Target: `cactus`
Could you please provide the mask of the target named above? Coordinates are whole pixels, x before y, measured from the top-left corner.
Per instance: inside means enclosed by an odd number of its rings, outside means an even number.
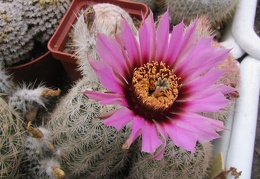
[[[0,62],[0,95],[1,93],[6,94],[10,94],[10,93],[12,90],[12,88],[14,85],[11,79],[11,75],[7,74],[7,73],[3,66],[3,63]]]
[[[132,160],[131,167],[128,179],[136,179],[140,178],[145,179],[158,179],[162,178],[173,179],[194,179],[192,178],[200,179],[207,178],[207,173],[210,166],[210,162],[212,153],[212,147],[211,143],[197,144],[196,149],[194,153],[188,152],[184,149],[173,145],[171,142],[167,142],[166,149],[164,154],[164,158],[160,160],[152,160],[151,155],[145,154],[147,153],[136,152]]]
[[[41,42],[41,44],[45,44],[50,38],[54,32],[60,21],[70,4],[71,0],[18,0],[22,9],[23,9],[24,13],[24,22],[30,27],[31,27],[32,32],[33,30],[35,35],[35,40]]]
[[[24,179],[36,178],[43,179],[60,179],[64,178],[64,172],[60,169],[60,165],[58,161],[52,158],[55,152],[55,150],[52,144],[47,141],[50,139],[50,132],[44,128],[43,127],[35,128],[31,126],[31,122],[29,122],[27,126],[27,128],[31,135],[27,137],[25,142],[24,145],[25,150],[24,151],[22,160],[20,174],[21,172],[21,178]]]
[[[104,126],[100,118],[100,115],[105,114],[110,110],[114,110],[114,107],[102,107],[95,101],[91,100],[85,95],[83,93],[86,89],[99,90],[103,90],[98,83],[86,81],[83,77],[60,102],[50,117],[50,120],[45,127],[51,132],[51,138],[50,142],[53,143],[58,152],[58,159],[61,163],[62,168],[69,178],[77,177],[106,178],[122,169],[128,156],[128,151],[121,148],[130,133],[129,129],[125,128],[122,133],[117,132],[115,128]]]
[[[0,2],[0,58],[0,62],[4,61],[3,62],[5,66],[10,66],[17,63],[22,59],[25,59],[30,58],[31,54],[30,54],[32,49],[34,45],[32,32],[29,31],[29,27],[25,22],[24,24],[23,16],[23,12],[21,8],[15,3],[7,3]]]
[[[19,111],[23,117],[27,117],[31,115],[31,113],[37,113],[38,109],[42,107],[45,107],[45,105],[50,97],[58,96],[61,92],[58,88],[58,90],[53,90],[46,87],[42,86],[41,85],[34,89],[33,90],[30,86],[28,87],[24,85],[22,87],[18,87],[14,93],[9,97],[9,104]],[[27,118],[27,120],[32,120],[28,118]],[[32,116],[35,117],[35,115]]]
[[[124,19],[129,23],[131,28],[136,35],[137,31],[134,24],[129,14],[119,7],[118,6],[106,3],[100,3],[102,4],[97,4],[89,7],[80,13],[76,22],[74,26],[72,38],[72,45],[75,49],[75,54],[78,58],[79,68],[82,72],[85,77],[89,76],[89,77],[93,78],[93,71],[89,65],[87,59],[91,58],[98,59],[98,56],[96,50],[96,37],[97,33],[102,33],[112,37],[116,34],[121,33],[123,27]]]
[[[8,1],[0,2],[0,61],[3,61],[5,66],[7,67],[23,63],[33,58],[33,50],[36,49],[39,44],[44,47],[58,25],[60,20],[68,7],[70,3],[70,0],[57,0],[53,1],[33,0],[18,0],[16,1]]]
[[[232,15],[233,15],[237,4],[238,4],[238,0],[153,0],[155,1],[147,0],[134,0],[136,1],[144,3],[148,5],[155,14],[161,14],[165,12],[167,8],[169,9],[171,16],[171,25],[175,25],[179,23],[184,19],[187,24],[198,17],[205,15],[209,18],[210,22],[211,23],[214,30],[219,30],[223,25],[226,22],[231,19]]]
[[[23,148],[23,144],[25,139],[25,133],[23,129],[23,122],[19,115],[12,107],[8,105],[4,99],[0,95],[0,114],[1,112],[0,119],[0,164],[0,178],[10,179],[17,178],[20,164],[22,157]]]

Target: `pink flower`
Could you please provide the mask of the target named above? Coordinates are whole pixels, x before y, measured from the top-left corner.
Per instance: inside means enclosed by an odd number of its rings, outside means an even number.
[[[169,35],[169,14],[167,11],[162,17],[156,30],[152,13],[148,16],[139,32],[137,41],[126,21],[123,32],[115,38],[111,38],[99,33],[97,40],[97,48],[101,61],[90,61],[91,65],[98,76],[101,83],[109,91],[104,93],[91,91],[84,92],[91,98],[97,100],[103,105],[112,104],[119,104],[120,108],[105,118],[104,124],[108,126],[113,126],[119,131],[130,122],[132,126],[132,131],[130,136],[122,147],[128,149],[138,136],[142,136],[142,151],[153,154],[154,158],[159,159],[163,157],[166,142],[169,136],[175,145],[183,148],[191,152],[195,151],[196,142],[204,143],[219,137],[217,132],[225,129],[222,122],[199,115],[198,112],[216,112],[222,109],[228,104],[229,100],[226,99],[225,95],[235,90],[221,84],[215,84],[218,79],[223,75],[224,71],[215,69],[215,66],[223,62],[229,51],[224,49],[211,47],[212,38],[205,38],[197,40],[196,35],[196,21],[189,26],[184,33],[184,22],[174,26],[170,38]]]

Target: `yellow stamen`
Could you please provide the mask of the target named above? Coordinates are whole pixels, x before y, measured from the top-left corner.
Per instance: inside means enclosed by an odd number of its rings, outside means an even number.
[[[151,62],[144,64],[144,66],[135,69],[134,74],[132,79],[133,91],[138,103],[144,107],[149,110],[153,110],[162,111],[172,106],[178,95],[179,84],[178,83],[180,79],[173,73],[165,63],[161,62]]]
[[[31,125],[31,121],[29,121],[27,125],[27,129],[32,135],[32,137],[39,139],[43,137],[44,136],[42,132],[42,131],[37,128],[33,128]]]
[[[56,168],[53,168],[53,172],[56,179],[65,179],[65,172],[59,168],[58,167],[54,167]]]
[[[60,89],[54,90],[50,89],[46,89],[42,91],[41,96],[48,97],[52,97],[60,95],[61,91]]]

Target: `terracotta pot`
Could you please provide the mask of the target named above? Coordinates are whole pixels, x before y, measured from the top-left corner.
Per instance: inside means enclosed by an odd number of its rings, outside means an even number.
[[[64,79],[66,74],[62,65],[61,62],[54,59],[51,54],[49,50],[45,54],[34,60],[24,64],[8,68],[7,70],[12,74],[13,78],[14,81],[18,83],[32,84],[36,86],[42,83],[49,87],[60,88],[62,87],[62,83],[64,83]]]
[[[64,52],[64,50],[65,46],[68,41],[68,34],[70,31],[72,26],[75,22],[78,15],[81,9],[85,9],[88,6],[93,5],[99,3],[110,3],[116,5],[117,5],[122,8],[127,12],[129,13],[131,17],[134,17],[141,21],[142,21],[142,16],[147,17],[149,10],[149,9],[145,4],[141,3],[134,2],[122,0],[93,0],[89,1],[85,0],[74,0],[67,11],[60,23],[60,24],[51,38],[48,43],[48,48],[51,52],[54,58],[61,61],[71,80],[74,81],[80,78],[81,76],[80,72],[77,69],[76,57],[71,54]]]

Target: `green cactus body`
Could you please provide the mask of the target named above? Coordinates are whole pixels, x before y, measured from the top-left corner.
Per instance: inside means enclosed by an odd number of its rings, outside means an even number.
[[[23,148],[23,144],[25,139],[25,133],[23,129],[23,123],[21,119],[14,109],[6,103],[4,99],[0,96],[0,131],[0,178],[3,179],[13,179],[18,178],[19,168],[22,157]]]
[[[86,81],[84,78],[78,82],[71,90],[60,102],[57,107],[51,115],[50,120],[47,124],[47,129],[51,132],[52,142],[57,150],[57,155],[58,159],[61,163],[62,168],[69,178],[78,178],[82,177],[89,178],[106,178],[122,169],[128,156],[128,151],[122,149],[122,146],[130,134],[130,130],[127,127],[120,132],[117,132],[115,128],[103,125],[102,121],[99,117],[100,115],[105,114],[110,110],[114,110],[115,106],[110,108],[101,106],[95,101],[89,99],[83,92],[88,89],[97,90],[103,90],[98,83]]]
[[[128,178],[129,179],[140,179],[138,178],[147,179],[160,179],[164,178],[171,179],[202,179],[207,178],[208,169],[210,166],[210,162],[212,154],[212,147],[211,143],[197,144],[196,149],[194,153],[187,151],[172,144],[172,142],[168,140],[165,151],[164,156],[161,160],[153,160],[151,155],[137,151],[132,159],[132,164]]]

